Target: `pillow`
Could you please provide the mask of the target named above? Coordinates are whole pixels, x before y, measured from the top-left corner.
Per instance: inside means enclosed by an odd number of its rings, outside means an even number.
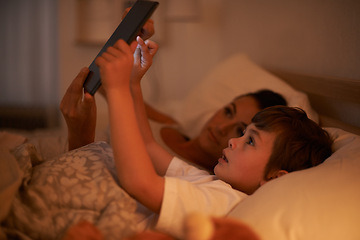
[[[281,240],[296,239],[360,239],[359,223],[360,213],[360,136],[349,133],[339,129],[330,128],[326,129],[335,140],[333,146],[334,153],[325,162],[318,166],[310,169],[291,173],[267,183],[246,199],[236,206],[229,216],[241,220],[251,226],[260,236],[262,240],[273,239]]]
[[[192,137],[197,136],[202,127],[215,111],[231,101],[237,96],[262,89],[269,89],[282,94],[287,101],[289,106],[295,106],[300,107],[305,110],[311,119],[318,123],[318,115],[311,107],[308,99],[305,94],[294,89],[282,80],[266,71],[252,61],[245,54],[235,54],[222,62],[213,69],[209,73],[200,83],[191,90],[187,97],[179,101],[168,101],[157,107],[175,118],[181,125],[184,129],[185,133]]]

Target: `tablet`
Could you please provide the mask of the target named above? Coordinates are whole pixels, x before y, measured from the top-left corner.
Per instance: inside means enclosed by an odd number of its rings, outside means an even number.
[[[130,10],[111,36],[102,48],[89,67],[90,71],[84,83],[84,87],[86,91],[93,95],[101,85],[101,82],[99,70],[95,63],[95,59],[99,56],[106,51],[109,46],[113,46],[118,39],[123,39],[129,44],[134,41],[143,26],[150,17],[157,7],[159,3],[152,1],[138,0],[133,5]]]

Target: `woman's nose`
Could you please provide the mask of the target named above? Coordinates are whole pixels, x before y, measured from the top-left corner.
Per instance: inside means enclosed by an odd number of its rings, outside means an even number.
[[[218,129],[221,135],[225,136],[226,135],[234,128],[235,125],[236,127],[236,123],[228,122],[224,123],[218,125]]]

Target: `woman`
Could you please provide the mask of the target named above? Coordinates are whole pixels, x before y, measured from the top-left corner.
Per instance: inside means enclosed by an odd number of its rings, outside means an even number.
[[[248,124],[250,124],[252,117],[259,111],[267,107],[277,105],[286,105],[285,99],[280,95],[269,90],[261,90],[256,92],[243,95],[237,97],[231,102],[220,109],[211,117],[203,127],[198,136],[192,139],[183,134],[179,125],[174,119],[157,111],[148,105],[146,110],[149,118],[154,137],[160,143],[169,151],[180,157],[184,158],[208,170],[212,170],[217,163],[218,159],[221,155],[222,151],[227,145],[230,138],[238,137],[243,135],[243,131]]]

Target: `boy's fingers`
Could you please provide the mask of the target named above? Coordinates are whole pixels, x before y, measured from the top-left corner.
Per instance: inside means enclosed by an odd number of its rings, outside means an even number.
[[[141,50],[141,54],[144,55],[145,55],[149,54],[149,50],[147,46],[146,47],[145,43],[141,37],[137,37],[138,48],[142,49]]]
[[[117,58],[120,54],[114,53],[104,52],[102,55],[103,58],[107,61],[112,61]],[[114,55],[115,54],[117,55]]]
[[[128,45],[127,44],[123,39],[118,39],[120,40],[117,40],[113,46],[115,48],[121,51],[122,51],[126,48],[124,47]]]
[[[101,57],[103,56],[99,56],[95,59],[95,63],[97,66],[101,66],[106,62],[105,58]]]
[[[140,46],[143,53],[146,54],[151,54],[149,55],[154,56],[156,53],[158,49],[158,45],[154,42],[149,40],[143,41],[143,39],[139,37],[138,36],[137,40]]]
[[[134,63],[139,63],[141,58],[141,51],[140,47],[137,46],[134,53]]]
[[[145,45],[145,43],[143,39],[139,36],[138,37],[137,35],[136,40],[140,46]]]
[[[149,50],[149,52],[152,56],[155,55],[158,49],[158,44],[155,43],[155,42],[148,40],[146,40],[145,43],[147,47]]]
[[[119,39],[114,45],[113,47],[117,49],[126,54],[130,54],[132,55],[135,51],[137,44],[136,40],[135,42],[134,40],[130,45],[130,47],[123,39]]]
[[[134,53],[136,49],[138,44],[137,41],[133,41],[130,45],[130,49],[131,53]]]

